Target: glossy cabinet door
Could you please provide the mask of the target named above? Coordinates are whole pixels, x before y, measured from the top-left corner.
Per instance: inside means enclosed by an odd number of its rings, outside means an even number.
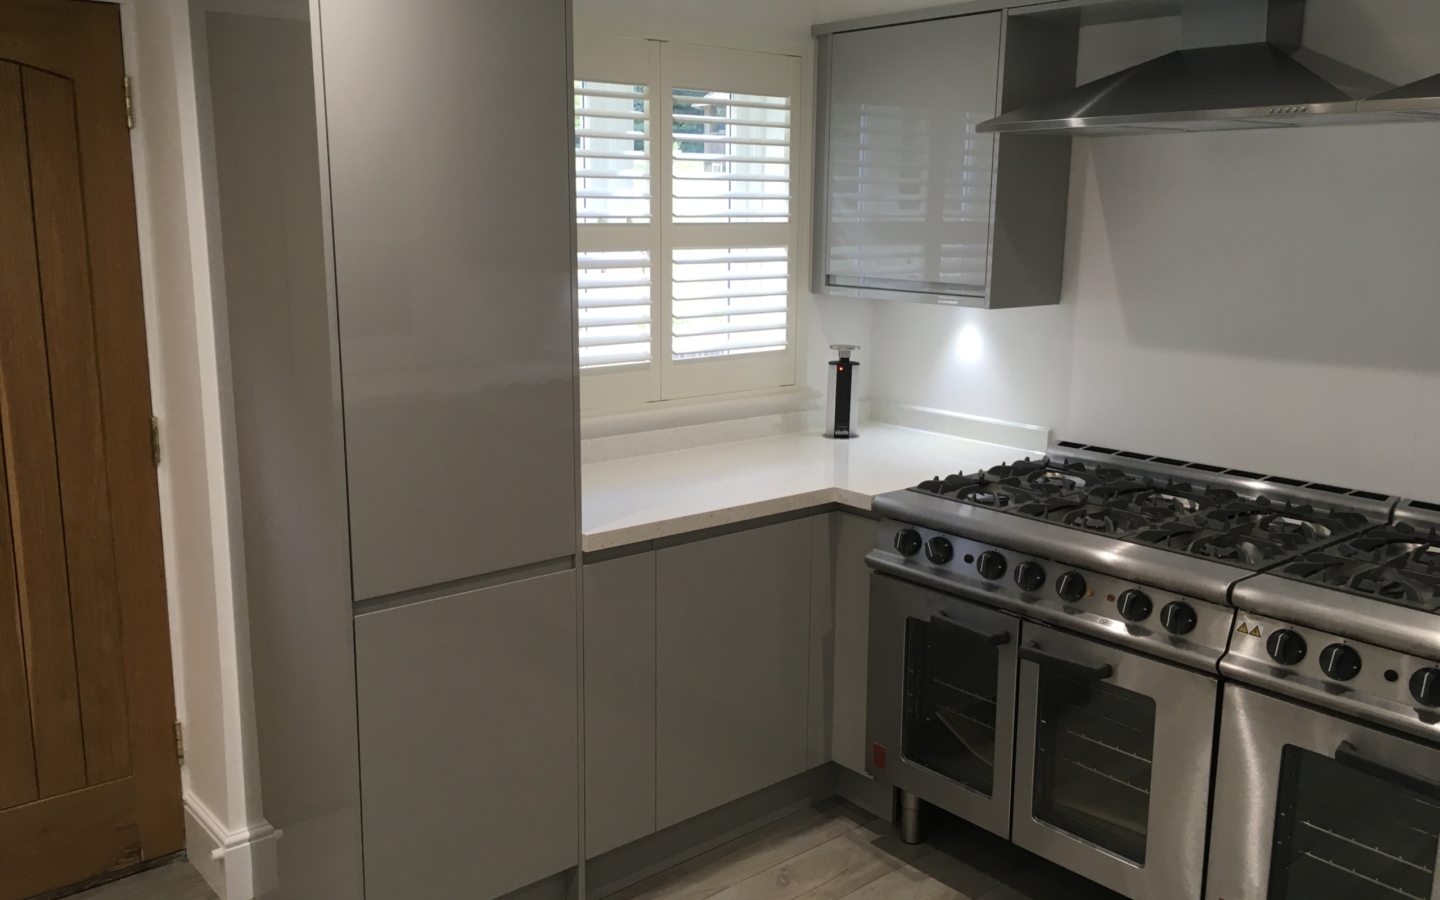
[[[664,828],[806,771],[807,757],[811,580],[811,521],[799,519],[657,550],[657,685],[656,766],[657,826]]]
[[[579,843],[578,788],[579,751],[576,593],[573,570],[358,615],[355,622],[366,897],[370,900],[488,900],[563,871],[577,864]]]
[[[868,672],[870,597],[870,570],[863,559],[874,546],[879,523],[875,520],[837,512],[838,527],[835,547],[833,673],[832,759],[836,762],[862,774],[866,772],[866,708],[868,700]]]
[[[655,737],[656,665],[656,553],[645,552],[584,566],[584,624],[586,855],[591,858],[656,831]]]
[[[995,12],[835,34],[829,52],[827,182],[819,189],[828,192],[824,280],[829,287],[907,292],[922,295],[984,297],[988,296],[996,136],[976,133],[976,125],[997,115],[1003,12]]]
[[[574,555],[576,496],[572,113],[566,0],[322,0],[320,6],[355,595],[361,600]]]

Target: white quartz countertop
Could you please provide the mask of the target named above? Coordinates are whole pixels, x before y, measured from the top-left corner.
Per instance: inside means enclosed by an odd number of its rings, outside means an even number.
[[[933,476],[980,469],[1035,453],[1024,450],[891,425],[872,424],[856,439],[836,442],[811,433],[797,433],[593,463],[582,467],[584,552],[591,552],[831,503],[868,511],[875,495],[909,487]]]

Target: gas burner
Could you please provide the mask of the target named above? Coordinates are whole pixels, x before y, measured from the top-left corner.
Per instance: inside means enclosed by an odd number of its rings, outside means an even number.
[[[1008,509],[1030,500],[1030,495],[998,483],[987,483],[963,488],[957,492],[953,498],[958,501],[992,509]]]
[[[1278,574],[1294,580],[1316,583],[1413,609],[1434,612],[1440,611],[1440,545],[1433,531],[1424,535],[1406,522],[1378,527],[1318,552],[1308,554],[1278,570]]]
[[[1293,553],[1295,548],[1282,541],[1267,540],[1253,532],[1241,531],[1203,536],[1188,548],[1194,554],[1250,567],[1258,567],[1274,562]]]
[[[1124,535],[1145,528],[1151,524],[1147,519],[1114,507],[1104,507],[1088,506],[1065,514],[1059,519],[1063,524],[1086,530],[1115,535]]]

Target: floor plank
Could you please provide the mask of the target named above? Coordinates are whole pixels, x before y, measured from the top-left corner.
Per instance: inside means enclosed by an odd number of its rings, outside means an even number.
[[[757,874],[800,855],[868,822],[872,817],[847,804],[833,803],[802,811],[654,876],[611,896],[616,900],[705,900]]]
[[[153,869],[71,896],[66,900],[217,900],[216,896],[209,888],[197,871],[187,862],[181,861]]]
[[[799,813],[653,877],[606,900],[1123,900],[1113,893],[977,827],[935,809],[926,809],[925,845],[904,845],[894,827],[838,800]]]

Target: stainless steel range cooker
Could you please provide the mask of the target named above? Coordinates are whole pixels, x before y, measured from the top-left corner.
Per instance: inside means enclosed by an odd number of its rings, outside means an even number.
[[[931,481],[875,500],[884,521],[871,564],[870,773],[898,787],[911,825],[920,799],[943,807],[1136,900],[1279,898],[1440,897],[1431,889],[1440,823],[1379,814],[1391,802],[1433,800],[1440,815],[1440,750],[1413,738],[1440,742],[1440,631],[1435,628],[1440,572],[1430,561],[1430,528],[1440,526],[1440,509],[1384,495],[1063,442],[1044,458]],[[1372,830],[1380,820],[1405,828],[1403,846]],[[1206,831],[1215,780],[1215,830]],[[1213,834],[1206,889],[1206,834]]]

